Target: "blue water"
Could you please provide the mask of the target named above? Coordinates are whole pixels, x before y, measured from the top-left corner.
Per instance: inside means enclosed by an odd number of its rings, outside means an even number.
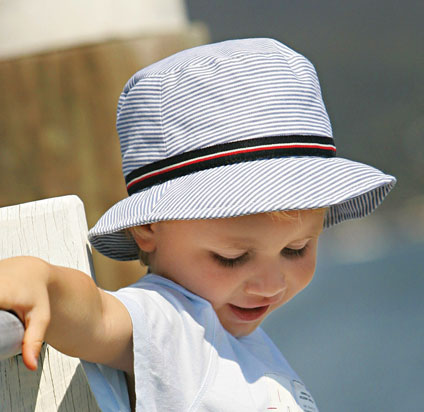
[[[315,277],[311,284],[293,300],[270,316],[264,323],[264,328],[308,387],[322,412],[424,411],[424,243],[398,243],[377,260],[359,263],[332,263],[325,253],[320,256]]]

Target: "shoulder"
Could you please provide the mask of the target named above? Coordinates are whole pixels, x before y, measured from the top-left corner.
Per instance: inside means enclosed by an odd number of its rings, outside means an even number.
[[[149,305],[157,306],[161,308],[164,306],[168,308],[173,307],[175,311],[187,310],[191,311],[213,309],[208,301],[194,294],[183,287],[170,280],[154,274],[149,274],[139,279],[136,283],[111,293],[124,302],[130,301],[142,306]]]
[[[204,299],[196,295],[179,285],[163,277],[152,274],[148,274],[135,283],[112,294],[124,304],[131,316],[134,329],[140,322],[145,327],[151,325],[155,327],[156,334],[159,326],[175,329],[195,328],[201,325],[212,325],[217,321],[215,313],[210,303]]]

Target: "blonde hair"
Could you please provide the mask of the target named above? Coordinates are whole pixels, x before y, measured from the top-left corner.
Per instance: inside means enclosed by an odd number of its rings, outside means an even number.
[[[292,210],[286,210],[267,212],[266,214],[278,220],[284,220],[282,219],[291,220],[297,220],[301,223],[301,213],[307,211],[313,213],[324,213],[326,212],[328,208],[318,208],[314,209],[306,209],[298,210],[300,209]]]

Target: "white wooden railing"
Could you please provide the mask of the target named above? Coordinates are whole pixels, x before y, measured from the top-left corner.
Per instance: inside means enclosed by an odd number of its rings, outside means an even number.
[[[36,412],[100,411],[97,403],[89,387],[82,365],[78,359],[65,356],[48,345],[44,345],[40,355],[38,371],[29,371],[24,365],[20,354],[20,344],[23,334],[23,328],[19,319],[11,313],[0,310],[0,412],[38,411]],[[92,266],[90,249],[87,239],[87,225],[83,205],[77,196],[65,196],[8,207],[0,208],[0,259],[20,255],[28,255],[40,257],[54,264],[76,268],[94,277]]]

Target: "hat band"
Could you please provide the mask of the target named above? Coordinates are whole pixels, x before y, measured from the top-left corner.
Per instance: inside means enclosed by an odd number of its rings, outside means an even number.
[[[179,177],[195,172],[215,167],[249,161],[294,156],[334,157],[337,150],[331,137],[293,135],[295,136],[277,136],[258,138],[220,144],[179,154],[141,167],[134,170],[126,176],[127,192],[131,195],[145,188]]]

